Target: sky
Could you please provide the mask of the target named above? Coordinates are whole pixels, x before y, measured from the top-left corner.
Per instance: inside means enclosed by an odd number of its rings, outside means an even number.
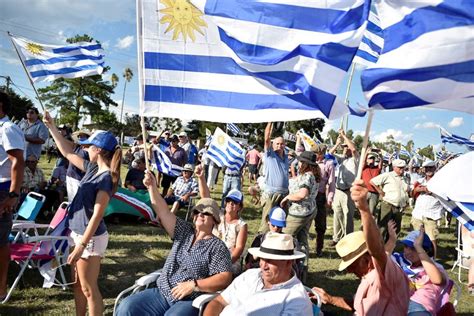
[[[119,114],[124,82],[122,75],[125,68],[130,67],[135,75],[127,87],[123,113],[138,113],[137,51],[135,1],[131,0],[83,0],[79,1],[67,0],[0,0],[2,10],[0,12],[0,86],[6,82],[2,76],[10,76],[14,84],[13,88],[17,93],[33,100],[35,95],[10,41],[7,31],[39,43],[60,45],[65,43],[66,38],[79,34],[87,34],[102,43],[106,55],[105,62],[111,69],[105,76],[109,80],[112,73],[116,73],[121,79],[112,98],[120,105],[115,111]],[[411,139],[415,142],[415,147],[423,147],[433,144],[438,149],[441,145],[438,125],[454,134],[469,138],[474,131],[474,117],[467,113],[417,107],[410,109],[383,111],[375,111],[370,137],[376,141],[384,141],[388,135],[392,135],[396,140],[404,144]],[[361,69],[357,69],[353,78],[349,100],[351,104],[360,104],[365,105],[367,101],[363,95],[360,82]],[[349,116],[348,128],[354,130],[356,134],[364,134],[367,119],[353,116]],[[326,127],[324,132],[331,128],[338,129],[340,125],[340,120],[326,121]],[[447,149],[454,152],[464,152],[466,147],[448,144]],[[348,75],[340,90],[340,96],[344,98],[348,80]],[[36,83],[37,88],[46,87],[48,83]]]

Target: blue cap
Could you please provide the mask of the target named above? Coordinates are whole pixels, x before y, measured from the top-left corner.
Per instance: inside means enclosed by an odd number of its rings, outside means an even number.
[[[269,219],[270,223],[274,226],[281,227],[286,227],[286,215],[285,211],[281,208],[277,206],[271,209],[269,213]]]
[[[110,151],[114,151],[116,146],[118,145],[118,143],[114,135],[110,132],[109,131],[97,130],[90,137],[83,141],[79,141],[80,146],[81,145],[93,145],[99,148],[101,148]]]
[[[405,238],[406,239],[401,240],[401,243],[409,247],[415,248],[414,247],[414,242],[419,235],[420,233],[421,232],[416,230],[409,233]],[[433,247],[432,243],[430,239],[426,233],[425,232],[422,245],[425,251],[426,250],[427,251],[432,249]]]
[[[242,203],[243,199],[243,195],[242,194],[239,190],[234,189],[230,191],[225,198],[227,200],[229,199],[233,201],[238,203]]]

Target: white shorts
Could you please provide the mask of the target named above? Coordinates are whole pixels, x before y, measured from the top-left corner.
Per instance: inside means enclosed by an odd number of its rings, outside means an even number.
[[[97,236],[93,236],[87,244],[87,246],[82,253],[81,258],[86,259],[92,256],[99,256],[102,258],[104,257],[108,242],[109,238],[109,235],[106,231],[104,234]],[[78,234],[72,231],[71,232],[69,238],[70,245],[73,246],[80,244],[83,235]]]

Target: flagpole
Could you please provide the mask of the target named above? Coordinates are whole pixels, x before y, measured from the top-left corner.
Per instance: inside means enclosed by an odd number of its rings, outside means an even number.
[[[361,179],[362,171],[365,164],[366,158],[365,158],[367,150],[369,135],[371,128],[372,120],[374,115],[373,110],[369,110],[368,112],[368,116],[365,133],[363,140],[361,155],[360,154],[358,169],[357,173],[356,180]]]
[[[355,63],[352,63],[351,65],[351,69],[347,86],[345,95],[344,104],[347,106],[349,106],[349,98],[351,87],[351,85],[355,69]],[[341,118],[340,129],[342,129],[345,131],[347,131],[348,125],[348,113]]]
[[[143,90],[143,61],[142,25],[142,0],[137,0],[136,2],[137,22],[136,20],[137,28],[137,48],[138,54],[137,58],[138,66],[139,95],[140,117],[140,123],[142,131],[146,169],[150,171],[150,164],[148,155],[147,138],[147,132],[145,126],[143,98],[144,95]]]
[[[27,70],[23,60],[21,57],[19,52],[12,38],[13,36],[8,30],[7,32],[8,36],[9,36],[14,48],[26,74],[33,89],[36,95],[41,107],[44,113],[45,109],[44,106],[42,102],[38,92],[28,71]]]

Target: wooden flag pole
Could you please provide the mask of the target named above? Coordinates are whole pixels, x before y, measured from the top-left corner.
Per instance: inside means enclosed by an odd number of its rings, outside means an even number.
[[[355,69],[355,63],[352,63],[348,82],[345,95],[344,104],[347,106],[349,106],[349,98],[351,87],[351,85]],[[349,114],[346,114],[341,118],[340,129],[343,129],[346,133],[348,126],[348,118]]]
[[[33,89],[36,95],[41,107],[44,113],[45,109],[44,106],[42,102],[38,92],[26,67],[22,58],[21,57],[17,47],[12,38],[13,36],[8,30],[7,32],[8,36],[9,36],[13,46],[20,61],[26,74]]]
[[[141,115],[140,118],[140,122],[142,130],[143,143],[144,147],[144,152],[146,168],[147,170],[151,170],[150,167],[149,156],[147,140],[147,131],[145,125],[145,120],[143,115]]]
[[[367,151],[369,135],[370,133],[373,116],[374,115],[373,110],[369,110],[368,112],[368,116],[365,133],[363,140],[361,155],[360,155],[358,168],[357,172],[356,179],[357,180],[361,179],[362,171],[365,164],[366,158],[365,158]]]

